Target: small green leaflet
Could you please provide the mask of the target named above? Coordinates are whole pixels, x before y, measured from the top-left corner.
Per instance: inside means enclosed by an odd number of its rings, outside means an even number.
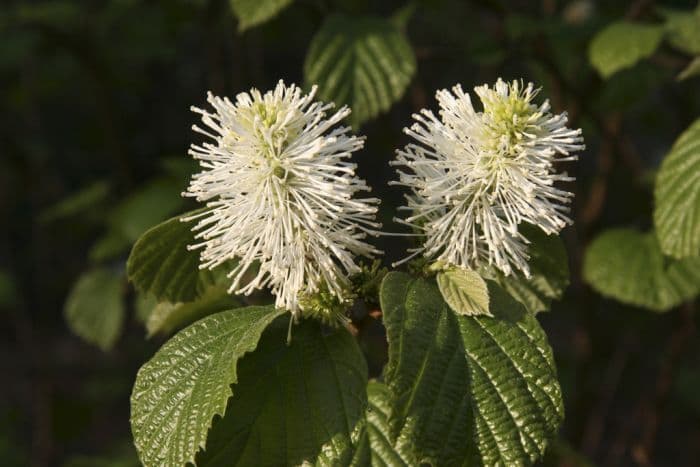
[[[590,62],[604,78],[608,78],[616,72],[634,65],[639,61],[652,55],[658,47],[663,36],[663,27],[661,26],[643,24],[624,21],[619,21],[613,23],[597,33],[591,42],[588,50]]]
[[[131,398],[131,425],[135,443],[141,460],[146,467],[165,465],[175,467],[194,461],[195,454],[204,446],[214,416],[223,415],[232,392],[231,385],[238,383],[237,362],[245,354],[254,350],[265,328],[276,318],[285,312],[271,306],[239,308],[211,315],[182,330],[166,343],[138,372]]]
[[[200,467],[315,465],[348,465],[353,455],[353,446],[359,436],[359,428],[366,405],[367,370],[365,360],[354,338],[344,329],[326,331],[314,320],[305,320],[293,327],[293,339],[290,345],[286,345],[288,316],[283,316],[271,325],[261,338],[257,349],[239,363],[239,383],[233,388],[234,396],[230,400],[224,417],[215,421],[207,440],[206,449],[198,454],[196,465]]]
[[[327,19],[312,41],[304,66],[305,81],[308,87],[316,83],[319,87],[318,97],[328,102],[335,102],[337,106],[348,105],[351,109],[350,122],[355,127],[389,109],[391,105],[402,97],[417,68],[414,53],[404,34],[391,21],[374,17],[350,17],[334,15]]]
[[[72,332],[89,342],[96,345],[105,351],[111,349],[119,336],[122,329],[125,314],[123,302],[125,279],[122,272],[118,272],[107,268],[98,268],[87,272],[81,276],[75,284],[66,302],[64,311],[67,322]]]
[[[653,232],[643,233],[630,229],[613,229],[605,232],[595,239],[588,248],[584,260],[583,271],[584,279],[598,292],[621,302],[658,311],[665,311],[695,297],[700,291],[700,257],[677,260],[664,258]]]
[[[662,251],[666,254],[676,258],[700,256],[700,119],[697,119],[677,140],[663,161],[656,179],[654,221]]]
[[[438,286],[443,298],[453,311],[459,314],[468,316],[483,315],[490,316],[489,307],[489,297],[486,284],[479,274],[475,270],[453,267],[451,267],[446,270],[438,272],[436,277]]]
[[[239,20],[239,30],[241,32],[265,22],[273,18],[281,11],[291,4],[293,0],[230,0],[231,7]]]
[[[387,275],[382,285],[380,296],[389,347],[389,360],[383,376],[393,399],[390,421],[396,452],[411,452],[414,459],[435,465],[516,465],[531,464],[542,457],[548,444],[555,436],[563,417],[563,405],[554,362],[546,336],[534,316],[493,282],[487,281],[492,317],[461,316],[451,312],[434,283],[402,273],[392,272]]]

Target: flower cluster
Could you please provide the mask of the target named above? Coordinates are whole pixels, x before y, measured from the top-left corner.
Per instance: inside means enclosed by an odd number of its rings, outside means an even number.
[[[427,258],[454,266],[475,268],[493,264],[507,276],[516,268],[529,277],[527,246],[528,240],[518,231],[519,224],[526,223],[536,225],[548,234],[556,233],[571,221],[566,215],[572,194],[556,187],[554,183],[574,180],[565,173],[558,173],[554,163],[576,159],[575,152],[583,149],[581,131],[567,128],[567,114],[552,115],[548,101],[536,106],[533,101],[538,92],[531,83],[526,86],[516,80],[509,84],[499,79],[493,88],[483,85],[474,89],[483,106],[482,112],[475,109],[469,96],[458,84],[452,91],[442,90],[435,93],[440,107],[439,118],[425,109],[413,117],[417,122],[404,131],[417,141],[398,151],[394,164],[402,167],[397,184],[409,187],[411,192],[403,209],[410,212],[401,222],[424,234],[425,242],[413,250],[408,259],[422,253]]]
[[[348,134],[350,128],[336,125],[351,112],[346,106],[328,116],[333,105],[314,101],[315,87],[307,95],[294,85],[286,86],[281,81],[273,91],[262,94],[256,89],[237,95],[235,102],[209,94],[208,100],[214,111],[193,108],[201,117],[206,129],[195,126],[195,130],[211,138],[212,142],[191,146],[190,154],[199,161],[202,171],[193,177],[185,195],[206,203],[207,209],[187,219],[198,219],[195,227],[197,243],[189,247],[200,249],[201,268],[212,268],[234,258],[239,262],[229,275],[232,281],[230,292],[246,294],[267,286],[276,297],[276,306],[287,309],[296,315],[301,312],[300,298],[321,291],[343,300],[349,285],[349,276],[360,271],[356,258],[381,253],[365,241],[368,234],[376,235],[381,226],[374,221],[379,200],[372,198],[355,198],[358,192],[369,191],[368,185],[355,175],[355,164],[348,161],[352,153],[363,147],[364,139]],[[246,283],[241,282],[244,276],[254,278]]]
[[[337,125],[351,112],[346,106],[331,114],[332,105],[314,101],[315,86],[308,95],[295,86],[280,82],[273,91],[262,94],[256,89],[238,95],[235,102],[208,94],[213,112],[195,108],[206,128],[193,127],[214,141],[191,146],[190,154],[201,163],[202,171],[194,176],[185,195],[206,203],[207,208],[186,220],[197,219],[194,249],[200,249],[201,268],[212,268],[234,258],[238,261],[229,275],[232,282],[229,292],[247,294],[264,287],[270,287],[278,307],[315,316],[329,308],[337,318],[353,296],[351,276],[362,271],[356,259],[381,253],[365,241],[368,235],[378,235],[380,226],[375,220],[379,199],[356,197],[370,188],[354,174],[356,166],[347,159],[364,144],[364,140],[349,133],[350,128]],[[401,222],[414,228],[424,240],[404,261],[423,253],[424,258],[437,264],[476,268],[492,264],[508,276],[516,269],[529,276],[527,240],[518,229],[524,223],[535,225],[552,235],[572,221],[566,215],[572,194],[555,186],[573,178],[557,171],[556,163],[576,159],[574,153],[584,148],[580,130],[568,129],[566,114],[552,115],[548,101],[538,105],[533,102],[538,92],[533,85],[498,80],[493,88],[485,85],[474,88],[484,108],[475,110],[469,95],[458,86],[437,92],[440,119],[428,110],[422,110],[406,133],[416,140],[397,152],[398,184],[410,188],[406,206],[399,208],[410,212]]]

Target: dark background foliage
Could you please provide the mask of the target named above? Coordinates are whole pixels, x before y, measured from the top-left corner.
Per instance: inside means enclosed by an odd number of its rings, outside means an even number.
[[[135,465],[129,429],[129,395],[138,367],[151,356],[163,339],[147,339],[131,303],[132,292],[123,284],[127,306],[126,325],[112,350],[104,352],[72,335],[65,322],[62,306],[79,275],[96,264],[122,275],[130,245],[145,228],[188,207],[178,196],[193,168],[185,151],[196,137],[189,127],[197,120],[188,107],[203,106],[207,90],[230,97],[253,86],[268,90],[278,81],[304,83],[303,64],[312,37],[329,14],[392,16],[406,1],[332,0],[297,0],[268,23],[240,32],[229,4],[223,0],[5,1],[0,5],[0,211],[2,222],[0,249],[0,376],[0,464],[5,465]],[[382,217],[388,230],[398,229],[391,221],[402,190],[385,187],[394,172],[388,165],[395,148],[407,143],[401,129],[410,123],[410,114],[423,107],[435,108],[434,90],[460,83],[465,87],[521,77],[541,85],[556,111],[569,110],[572,126],[583,128],[587,146],[578,163],[566,167],[575,177],[574,226],[564,231],[573,279],[564,299],[540,317],[553,345],[566,403],[566,422],[546,461],[550,465],[700,465],[700,343],[692,303],[661,314],[622,305],[597,295],[581,279],[581,263],[587,245],[600,231],[613,226],[651,227],[653,177],[660,161],[681,131],[700,115],[699,78],[674,79],[691,58],[665,44],[650,58],[603,81],[587,60],[587,49],[593,35],[608,23],[623,18],[651,22],[659,20],[655,2],[446,0],[412,2],[406,32],[417,58],[417,71],[402,99],[386,113],[360,127],[368,142],[357,158],[360,173],[383,199]],[[375,376],[385,357],[376,327],[360,334]],[[395,260],[407,246],[393,237],[377,241]],[[695,2],[665,1],[662,5],[691,9]],[[86,188],[91,190],[69,204],[56,203]]]

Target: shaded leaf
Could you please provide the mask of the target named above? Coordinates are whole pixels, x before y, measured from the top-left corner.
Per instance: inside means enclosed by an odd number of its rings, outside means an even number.
[[[43,211],[37,219],[41,222],[48,222],[80,214],[89,209],[94,207],[106,199],[109,193],[110,187],[108,183],[104,181],[98,181],[79,191],[71,195],[54,205]]]
[[[11,274],[5,270],[0,269],[0,307],[9,307],[17,303],[18,299],[18,295],[15,280]]]
[[[304,67],[306,85],[318,84],[319,88],[318,96],[323,100],[341,105],[348,105],[353,111],[350,117],[351,125],[356,126],[388,110],[404,93],[416,69],[416,63],[413,51],[404,34],[390,21],[379,18],[369,17],[355,18],[335,15],[328,18],[312,40]]]
[[[530,271],[531,275],[529,279],[520,274],[513,274],[506,276],[493,268],[485,273],[486,277],[494,279],[513,297],[524,305],[528,311],[535,313],[549,310],[552,300],[560,300],[569,284],[569,275],[568,260],[565,247],[560,237],[556,235],[547,235],[541,229],[531,226],[527,226],[522,231],[531,243],[528,249]]]
[[[223,415],[228,401],[232,393],[231,386],[237,382],[237,362],[245,354],[255,349],[263,331],[274,319],[285,312],[271,306],[241,308],[216,314],[201,320],[178,333],[163,346],[138,372],[131,399],[131,423],[134,440],[141,460],[145,466],[159,465],[178,466],[193,461],[198,450],[204,447],[208,432],[215,415]]]
[[[584,260],[583,271],[584,279],[598,292],[621,302],[658,311],[665,311],[694,297],[700,290],[700,258],[691,258],[679,260],[665,259],[660,249],[654,233],[643,233],[630,229],[613,229],[605,232],[594,240],[588,247]]]
[[[106,261],[117,257],[128,251],[132,243],[132,242],[120,232],[113,230],[111,230],[97,240],[91,247],[89,251],[89,257],[91,261],[96,262]]]
[[[657,48],[663,36],[663,27],[622,21],[618,21],[608,26],[596,34],[589,46],[589,59],[591,63],[604,78],[608,78],[616,72],[623,69],[631,67],[639,61],[652,55]]]
[[[419,464],[411,452],[399,452],[396,448],[396,439],[394,438],[390,422],[392,412],[391,401],[391,394],[386,384],[376,381],[369,381],[367,388],[368,405],[365,414],[365,423],[362,429],[361,437],[357,444],[355,456],[351,465],[358,467],[368,465],[378,466],[382,465],[391,466],[410,466]]]
[[[140,323],[146,324],[150,315],[155,308],[159,302],[153,295],[149,294],[136,294],[134,302],[135,316]]]
[[[486,284],[479,274],[475,270],[452,267],[444,271],[439,271],[436,277],[438,286],[443,298],[453,311],[459,314],[468,316],[481,315],[490,315],[489,308],[489,297]]]
[[[365,360],[354,338],[343,328],[327,334],[316,321],[307,320],[294,327],[291,345],[285,345],[288,319],[286,315],[273,323],[261,339],[258,348],[241,361],[239,369],[239,384],[234,387],[234,397],[230,400],[224,417],[216,421],[209,435],[205,451],[196,456],[198,467],[266,465],[300,465],[305,462],[318,465],[348,465],[353,453],[352,447],[354,439],[358,435],[356,427],[362,416],[366,403],[367,370]]]
[[[127,274],[139,292],[152,294],[160,301],[167,301],[172,303],[193,301],[209,286],[216,282],[214,272],[199,269],[199,252],[186,249],[188,245],[194,243],[194,234],[190,231],[195,221],[181,222],[181,218],[201,212],[201,210],[174,217],[150,229],[135,243],[127,262]]]
[[[393,412],[390,420],[397,442],[396,449],[401,452],[413,450],[418,461],[438,465],[515,465],[530,464],[541,458],[550,440],[554,438],[563,417],[563,405],[554,362],[546,336],[535,318],[496,284],[489,281],[490,310],[494,317],[459,316],[451,312],[433,283],[401,273],[394,272],[387,275],[382,286],[381,301],[389,348],[389,358],[384,378],[393,398]]]
[[[292,3],[292,0],[230,0],[231,7],[239,20],[239,31],[243,31],[251,27],[256,26],[272,18],[285,8]]]
[[[165,301],[157,303],[152,309],[148,316],[146,323],[149,338],[157,333],[167,335],[206,316],[222,310],[237,308],[244,304],[241,300],[227,293],[226,286],[214,285],[209,288],[193,301],[173,303]]]
[[[124,279],[123,274],[106,268],[99,268],[87,272],[81,276],[75,284],[66,301],[64,312],[68,325],[72,332],[89,342],[98,346],[103,350],[110,350],[116,341],[122,329],[124,318],[124,308],[123,301]]]
[[[148,184],[130,195],[115,207],[110,216],[110,224],[112,228],[131,241],[136,241],[145,231],[174,213],[182,206],[183,202],[181,195],[182,188],[178,182],[170,178],[162,178]]]
[[[654,221],[662,251],[666,254],[678,258],[693,256],[700,256],[700,119],[697,119],[686,131],[682,133],[664,159],[662,163],[656,179]]]
[[[104,448],[100,455],[82,455],[69,458],[61,467],[141,467],[140,463],[132,442],[129,441],[121,443],[110,449],[105,454]]]
[[[399,29],[403,31],[407,28],[410,21],[414,15],[418,7],[418,3],[417,0],[408,0],[404,5],[395,10],[390,19],[393,24]]]

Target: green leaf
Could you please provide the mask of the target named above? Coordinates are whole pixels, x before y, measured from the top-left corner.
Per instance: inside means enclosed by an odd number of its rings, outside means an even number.
[[[676,140],[670,152],[663,161],[656,179],[654,221],[662,251],[666,254],[676,258],[692,256],[700,256],[700,119],[698,119]]]
[[[181,328],[215,312],[239,307],[244,304],[241,300],[227,293],[227,287],[219,285],[209,287],[200,297],[193,301],[173,303],[165,301],[157,303],[148,316],[146,323],[149,338],[157,333],[167,335]]]
[[[65,316],[69,327],[76,335],[106,351],[112,348],[121,331],[124,319],[124,307],[123,303],[124,281],[124,274],[105,268],[99,268],[87,272],[81,276],[75,284],[67,299],[64,310]]]
[[[209,435],[205,451],[197,456],[197,467],[271,465],[300,465],[306,462],[318,465],[348,465],[353,453],[353,440],[358,434],[356,426],[362,417],[366,402],[367,367],[364,358],[354,338],[343,328],[326,333],[314,320],[307,320],[295,327],[291,345],[285,345],[288,318],[284,316],[273,323],[263,336],[257,349],[242,360],[239,367],[239,384],[234,387],[234,397],[230,400],[224,418],[216,421]]]
[[[7,270],[0,269],[0,307],[9,307],[15,305],[18,300],[18,295],[15,281],[12,275]]]
[[[436,277],[438,286],[443,298],[451,308],[455,312],[462,315],[472,316],[479,315],[491,315],[489,311],[489,297],[486,284],[480,275],[475,270],[452,267],[446,270],[438,272]]]
[[[379,466],[383,465],[395,467],[418,465],[419,464],[411,451],[399,452],[396,448],[396,441],[393,435],[390,422],[392,414],[391,395],[389,389],[385,384],[375,381],[370,381],[367,386],[368,405],[365,414],[365,420],[360,439],[357,444],[355,456],[351,465],[359,467],[367,465]]]
[[[547,235],[539,228],[532,226],[526,226],[522,231],[531,243],[528,250],[530,257],[529,263],[531,276],[529,279],[520,274],[514,274],[507,276],[494,269],[487,271],[485,276],[496,281],[514,298],[520,302],[532,313],[536,313],[549,310],[552,300],[560,300],[569,284],[569,275],[568,260],[565,247],[560,237],[555,235]]]
[[[206,288],[216,282],[216,273],[205,270],[199,271],[199,252],[186,249],[188,245],[194,243],[194,236],[191,230],[195,221],[183,222],[179,219],[202,212],[198,210],[174,217],[150,229],[135,243],[127,262],[127,274],[139,292],[152,294],[160,301],[167,301],[172,303],[191,302],[201,295]]]
[[[243,31],[249,28],[265,22],[274,17],[281,11],[292,3],[292,0],[230,0],[231,7],[239,20],[239,31]]]
[[[305,61],[304,72],[307,85],[319,84],[319,98],[340,105],[347,105],[353,110],[349,120],[353,126],[357,126],[387,110],[402,97],[416,69],[416,62],[412,49],[405,36],[391,21],[372,17],[361,17],[357,18],[336,15],[329,17],[314,37]]]
[[[418,3],[417,0],[409,0],[402,6],[395,10],[390,19],[393,24],[400,30],[405,31],[410,21],[414,15],[418,7]]]
[[[621,302],[658,311],[665,311],[694,297],[700,290],[700,258],[689,258],[680,260],[666,259],[663,255],[653,232],[645,234],[631,229],[613,229],[605,232],[594,240],[588,247],[584,260],[583,271],[584,279],[598,292]]]
[[[663,35],[663,27],[622,21],[613,23],[595,35],[589,46],[589,59],[591,63],[604,78],[608,78],[616,72],[634,65],[639,61],[652,55],[658,47]]]
[[[158,304],[158,300],[151,294],[136,294],[134,301],[135,316],[138,321],[143,324],[146,324],[150,315]]]
[[[176,180],[169,178],[161,178],[150,183],[135,192],[117,205],[110,215],[110,224],[113,230],[121,234],[132,242],[137,240],[142,233],[174,213],[182,206],[183,202],[181,195],[182,188]]]
[[[682,81],[691,77],[700,75],[700,56],[693,58],[693,60],[678,74],[677,79],[678,81]]]
[[[138,372],[131,399],[131,425],[135,443],[141,460],[145,466],[161,465],[176,466],[191,462],[199,449],[204,447],[208,431],[215,415],[223,415],[232,392],[231,386],[237,382],[237,362],[245,354],[255,349],[263,331],[274,319],[285,312],[271,306],[241,308],[216,314],[201,320],[178,333],[163,346]]]
[[[45,210],[38,217],[39,222],[46,223],[80,214],[89,209],[94,207],[106,199],[109,193],[110,188],[108,183],[104,181],[98,181],[60,201],[56,204]]]
[[[488,280],[491,317],[460,316],[452,313],[434,283],[402,273],[393,272],[387,275],[381,288],[381,302],[389,347],[389,358],[384,378],[393,398],[393,412],[390,420],[397,442],[396,449],[402,452],[414,450],[417,460],[435,465],[516,465],[529,464],[542,457],[549,441],[554,438],[563,417],[563,406],[552,353],[545,334],[535,318],[496,284]]]
[[[114,230],[110,230],[96,241],[91,247],[89,251],[89,257],[91,261],[96,262],[108,261],[117,257],[129,250],[129,248],[133,242],[126,237],[120,232]]]
[[[686,11],[667,8],[661,8],[660,10],[666,21],[664,26],[668,42],[674,47],[691,55],[700,53],[700,7],[694,11]]]

